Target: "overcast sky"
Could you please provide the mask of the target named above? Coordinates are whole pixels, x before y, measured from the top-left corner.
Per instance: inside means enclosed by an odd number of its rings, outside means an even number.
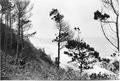
[[[89,44],[93,47],[99,52],[100,52],[100,56],[102,56],[102,57],[110,55],[112,51],[112,47],[110,45],[104,37],[100,27],[100,23],[99,22],[94,20],[93,18],[94,16],[94,12],[99,9],[101,9],[101,4],[100,0],[32,0],[33,4],[34,2],[34,7],[32,11],[33,15],[31,18],[33,26],[32,31],[34,30],[38,32],[37,33],[34,38],[33,36],[31,39],[31,42],[37,47],[44,47],[47,53],[51,55],[53,57],[57,56],[57,49],[56,45],[58,44],[52,42],[52,39],[56,38],[54,34],[57,33],[57,29],[56,29],[54,21],[51,20],[49,16],[49,12],[50,12],[52,8],[55,8],[59,10],[65,17],[65,21],[70,25],[71,29],[75,27],[79,27],[82,33],[81,32],[81,37]],[[61,58],[63,62],[68,57],[63,54],[61,54]]]

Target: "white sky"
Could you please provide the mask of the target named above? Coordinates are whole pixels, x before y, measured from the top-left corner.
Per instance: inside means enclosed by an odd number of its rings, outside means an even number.
[[[54,21],[50,19],[49,14],[49,13],[53,7],[59,10],[65,17],[66,22],[68,22],[70,24],[71,28],[78,27],[80,27],[82,33],[81,34],[82,38],[89,44],[93,47],[99,52],[100,52],[100,56],[105,57],[103,56],[107,56],[111,54],[112,48],[109,43],[108,43],[104,37],[100,27],[100,25],[97,20],[96,22],[93,18],[94,16],[94,12],[99,9],[101,9],[101,5],[100,0],[32,0],[33,4],[34,2],[34,7],[32,11],[33,15],[31,18],[33,25],[32,32],[33,30],[37,31],[37,33],[34,38],[33,36],[31,39],[32,43],[37,47],[44,47],[47,53],[52,55],[50,56],[54,57],[57,56],[57,48],[56,46],[57,44],[51,42],[54,37],[55,39],[55,35],[54,35],[57,31]],[[62,62],[64,62],[67,57],[68,56],[66,56],[62,54],[61,55]]]

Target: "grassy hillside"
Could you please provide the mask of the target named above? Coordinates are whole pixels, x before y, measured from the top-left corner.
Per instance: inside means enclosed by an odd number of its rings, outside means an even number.
[[[16,47],[17,41],[17,36],[14,30],[10,29],[3,24],[2,23],[1,30],[1,54],[0,52],[1,59],[1,72],[2,76],[1,74],[1,79],[7,80],[5,79],[15,80],[19,79],[20,80],[26,79],[28,80],[39,79],[44,80],[53,79],[51,80],[56,79],[56,80],[61,79],[80,79],[77,73],[76,75],[75,72],[73,70],[67,71],[63,70],[65,69],[60,68],[58,69],[55,65],[55,64],[51,59],[49,56],[47,56],[45,52],[40,49],[36,49],[30,42],[29,39],[25,40],[24,41],[24,49],[22,53],[23,54],[22,57],[23,58],[26,60],[26,63],[24,68],[19,65],[14,65],[15,58],[16,52],[17,45]],[[5,58],[5,46],[6,44],[4,40],[6,40],[7,38],[7,49],[6,53],[7,55]],[[12,31],[12,48],[10,48],[10,44],[11,42],[10,37]],[[5,34],[6,34],[7,37],[5,37]],[[8,32],[6,33],[4,32]]]
[[[58,69],[54,66],[52,66],[48,64],[43,60],[40,58],[40,60],[38,61],[35,59],[28,62],[27,63],[25,66],[25,68],[22,68],[19,66],[14,65],[10,64],[10,60],[12,60],[12,57],[8,55],[7,58],[7,63],[5,63],[5,61],[4,56],[2,51],[1,55],[2,53],[2,63],[1,61],[2,65],[2,71],[1,69],[2,73],[2,79],[7,79],[16,80],[20,79],[18,80],[25,80],[23,79],[28,80],[34,80],[32,79],[37,80],[41,79],[40,80],[55,79],[62,79],[60,78],[64,79],[67,79],[68,78],[66,75],[66,78],[63,74],[65,73],[65,70],[63,69],[56,70]],[[59,76],[60,75],[62,76]]]

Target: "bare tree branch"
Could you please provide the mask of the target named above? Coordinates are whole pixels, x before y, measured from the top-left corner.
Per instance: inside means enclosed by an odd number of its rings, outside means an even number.
[[[119,41],[120,43],[119,38],[119,20],[118,22],[119,16],[119,1],[117,0],[100,0],[103,2],[103,6],[108,10],[111,11],[112,10],[113,15],[114,13],[114,20],[110,21],[107,21],[107,19],[101,20],[100,19],[101,25],[101,27],[104,35],[107,40],[116,48],[117,48],[118,53],[120,50],[120,46]],[[109,27],[113,34],[113,32],[117,35],[111,38],[109,38],[106,34],[106,33],[103,28],[105,26],[102,26],[102,24],[106,24],[107,26],[107,23]],[[116,46],[115,43],[112,41],[111,40],[115,39],[114,40],[116,39]],[[114,29],[113,30],[112,24],[115,24],[114,28],[115,27],[115,29]]]
[[[114,1],[110,0],[111,6],[114,12],[118,17],[119,13],[118,14],[113,4],[113,2]]]
[[[101,24],[101,28],[106,39],[117,49],[118,49],[116,45],[114,45],[112,41],[108,38],[103,28],[102,22],[99,24]]]
[[[102,23],[117,23],[114,21],[102,21]]]

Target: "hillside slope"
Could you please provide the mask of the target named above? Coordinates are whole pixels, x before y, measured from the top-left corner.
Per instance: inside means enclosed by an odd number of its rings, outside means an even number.
[[[24,66],[17,65],[13,64],[15,63],[16,50],[17,46],[17,36],[14,30],[7,27],[5,26],[7,25],[2,24],[1,28],[0,26],[1,32],[0,31],[1,37],[1,47],[0,51],[1,61],[0,63],[1,69],[0,75],[1,73],[1,79],[4,80],[35,80],[51,80],[66,79],[80,79],[77,73],[76,75],[75,72],[73,70],[67,71],[61,68],[58,69],[55,65],[55,64],[51,59],[50,57],[46,55],[45,51],[44,51],[40,49],[35,48],[29,40],[29,39],[23,41],[24,45],[24,49],[22,53],[22,58],[25,59],[26,62]],[[10,48],[11,42],[11,32],[12,34],[12,45]],[[7,44],[5,41],[7,38]],[[7,50],[5,53],[5,49]],[[19,60],[21,59],[19,56]]]
[[[3,24],[2,25],[0,28],[1,30],[0,35],[1,33],[1,42],[0,57],[0,64],[1,68],[0,72],[1,80],[82,80],[80,79],[85,80],[90,79],[90,75],[86,74],[82,74],[82,76],[80,76],[80,72],[79,71],[75,71],[69,67],[67,71],[66,70],[61,68],[61,67],[58,69],[55,64],[51,59],[50,57],[46,55],[45,51],[44,51],[40,49],[35,48],[31,42],[30,43],[29,39],[23,41],[24,45],[24,49],[22,53],[22,58],[24,58],[26,62],[25,65],[22,66],[18,64],[19,65],[16,65],[14,64],[15,60],[17,44],[17,36],[14,30],[10,29]],[[12,49],[10,46],[11,41],[10,38],[11,32],[12,34]],[[5,48],[7,45],[7,50],[5,53]],[[8,40],[6,44],[5,42],[6,38]],[[5,37],[5,33],[6,35],[8,37]],[[110,79],[112,78],[108,78],[106,79]],[[21,59],[20,57],[19,60]],[[6,34],[5,32],[6,30]],[[6,52],[6,56],[5,54]]]

